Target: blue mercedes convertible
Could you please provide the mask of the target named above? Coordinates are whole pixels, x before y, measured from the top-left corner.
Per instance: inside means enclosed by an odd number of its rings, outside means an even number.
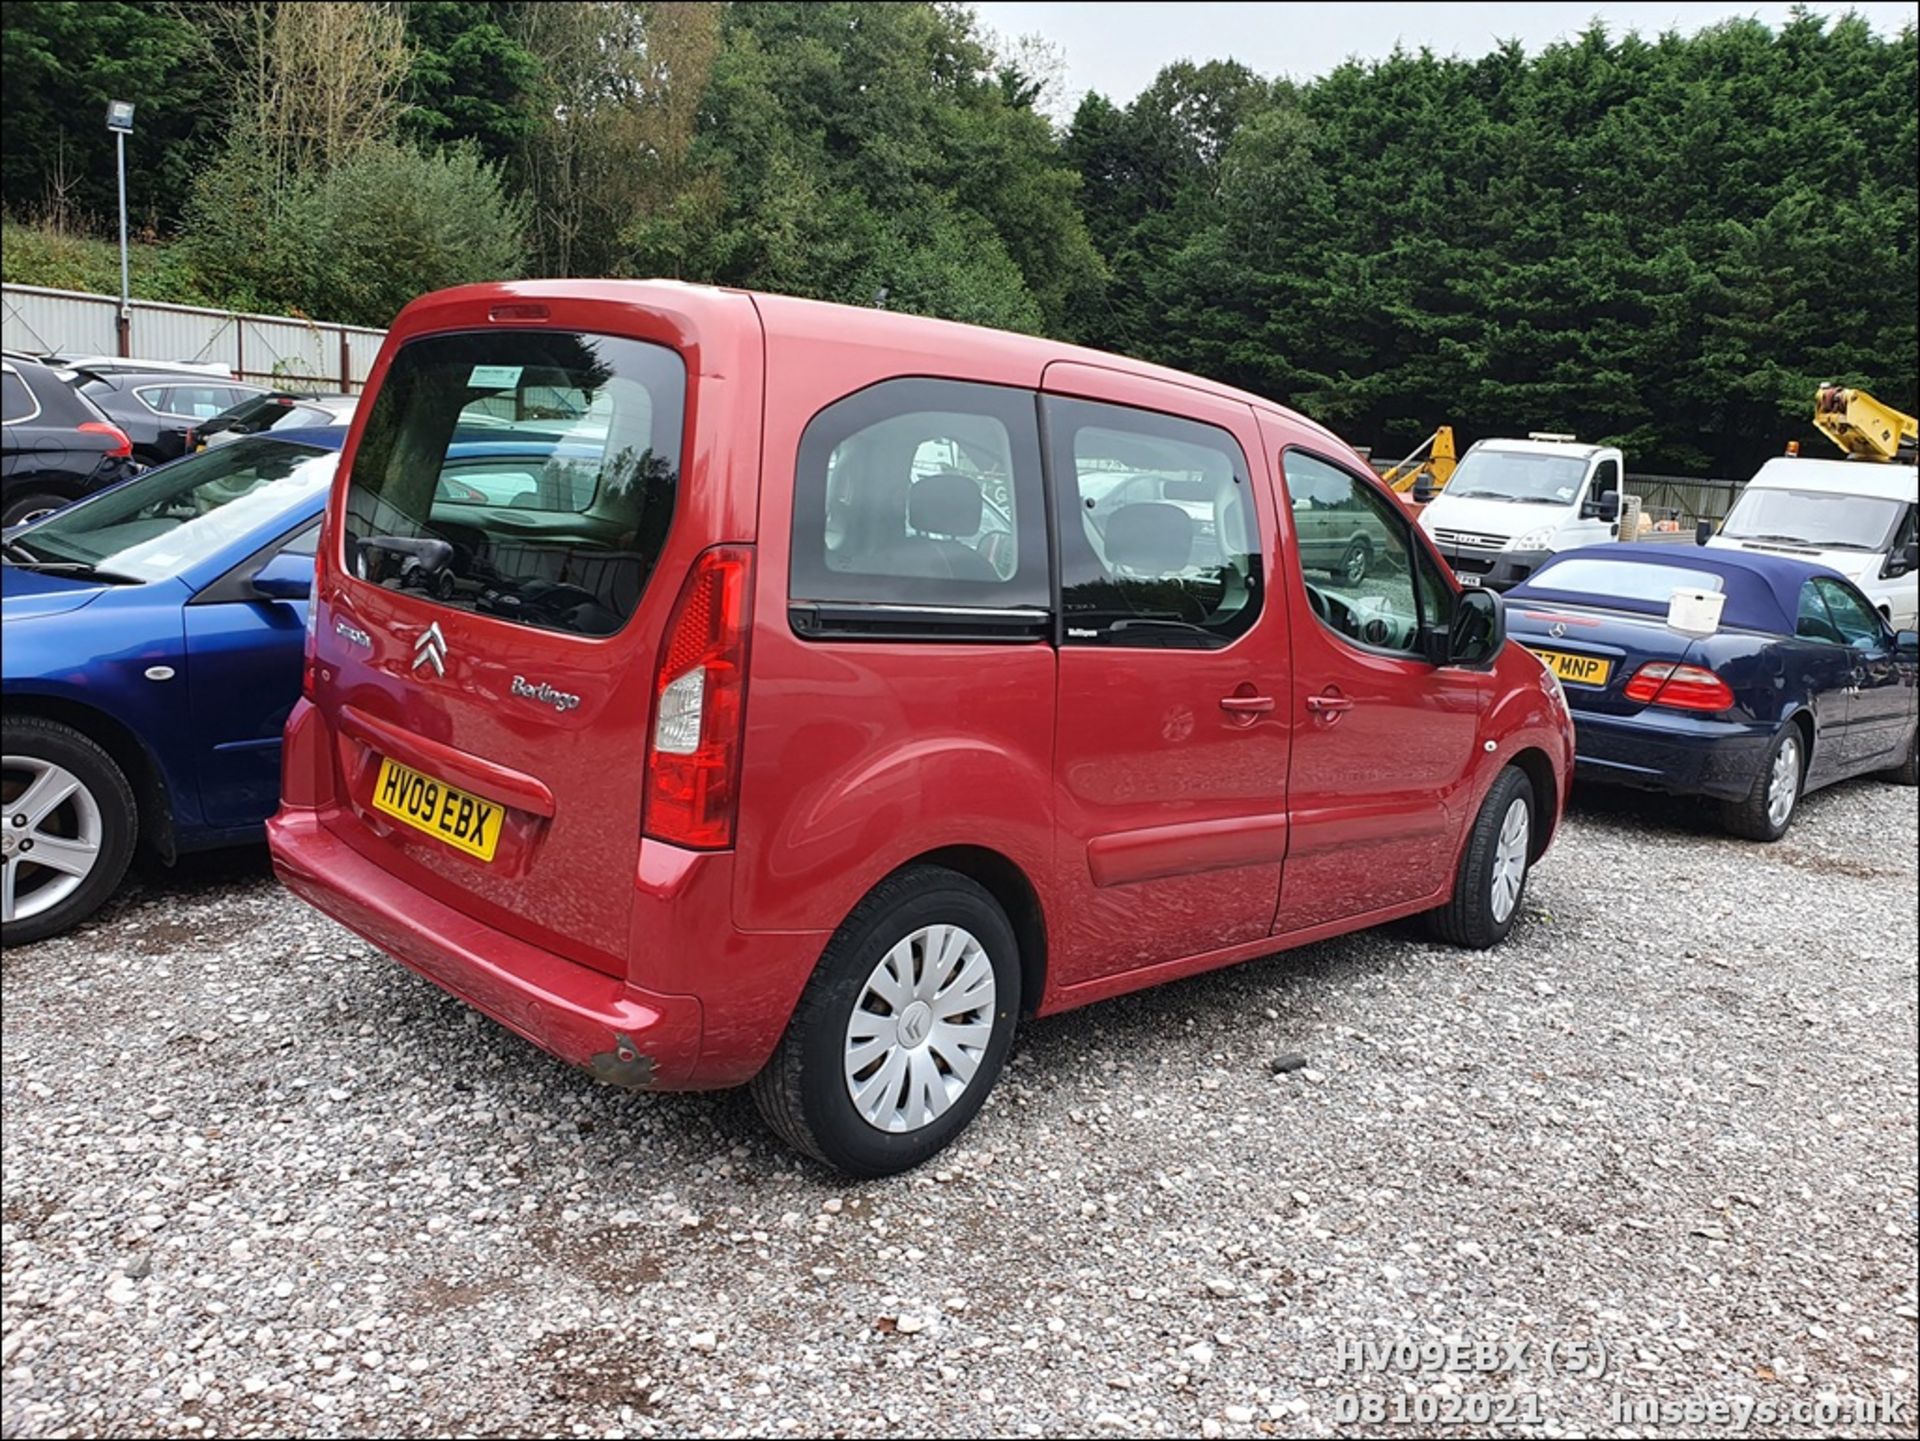
[[[1772,555],[1675,545],[1614,543],[1556,555],[1505,596],[1508,635],[1537,653],[1561,681],[1576,725],[1576,778],[1714,798],[1729,832],[1769,842],[1784,835],[1805,792],[1852,776],[1882,772],[1902,785],[1919,784],[1920,634],[1894,631],[1855,585],[1830,569]],[[1674,608],[1676,591],[1717,596],[1721,614],[1709,633]]]

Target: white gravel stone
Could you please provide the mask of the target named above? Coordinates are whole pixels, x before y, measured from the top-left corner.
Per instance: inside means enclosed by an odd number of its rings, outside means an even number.
[[[1374,1434],[1334,1421],[1339,1397],[1401,1385],[1342,1369],[1340,1343],[1461,1338],[1605,1343],[1608,1374],[1541,1377],[1548,1433],[1622,1435],[1610,1399],[1881,1395],[1915,1407],[1916,816],[1913,792],[1866,781],[1810,796],[1789,837],[1769,847],[1724,838],[1704,807],[1629,795],[1579,797],[1505,947],[1473,955],[1430,942],[1414,923],[1326,942],[1022,1027],[1001,1086],[939,1169],[861,1184],[826,1174],[772,1142],[740,1096],[624,1095],[557,1063],[287,897],[257,851],[208,856],[150,875],[73,936],[6,950],[0,1011],[5,1194],[0,1435],[13,1436],[362,1434],[775,1435]],[[1529,1389],[1465,1376],[1448,1396]],[[1309,1056],[1314,1077],[1271,1073],[1281,1054]]]

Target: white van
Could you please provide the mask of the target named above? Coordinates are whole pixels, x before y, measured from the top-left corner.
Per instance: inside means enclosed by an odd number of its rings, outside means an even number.
[[[1827,566],[1852,580],[1898,631],[1920,628],[1920,548],[1916,548],[1916,517],[1920,510],[1920,471],[1909,465],[1781,456],[1767,461],[1743,490],[1719,533],[1708,542],[1712,546],[1785,554]]]
[[[1576,443],[1570,437],[1535,435],[1526,440],[1492,439],[1476,442],[1462,458],[1444,490],[1422,511],[1419,521],[1465,586],[1504,590],[1527,579],[1551,554],[1617,538],[1625,458],[1618,448]]]

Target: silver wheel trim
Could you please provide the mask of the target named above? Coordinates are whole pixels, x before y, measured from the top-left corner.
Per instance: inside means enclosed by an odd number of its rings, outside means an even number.
[[[0,872],[0,920],[9,923],[31,918],[63,902],[84,884],[98,859],[103,839],[103,819],[97,800],[75,774],[39,757],[6,755],[0,762],[6,776],[24,782],[15,798],[6,801],[0,817],[0,848],[4,855],[4,870]]]
[[[1502,821],[1493,859],[1490,893],[1490,903],[1495,921],[1503,923],[1514,913],[1525,880],[1530,842],[1530,810],[1524,797],[1516,797],[1510,804]]]
[[[1344,559],[1342,570],[1344,579],[1350,584],[1358,584],[1366,578],[1370,557],[1364,546],[1356,545]]]
[[[887,950],[866,981],[849,1017],[843,1054],[845,1081],[856,1111],[869,1124],[884,1132],[905,1133],[921,1129],[943,1116],[966,1091],[984,1056],[994,1031],[996,984],[992,963],[979,940],[960,926],[932,925],[915,930]]]
[[[1769,776],[1767,798],[1767,813],[1770,825],[1777,829],[1784,826],[1791,815],[1796,804],[1800,777],[1799,743],[1796,736],[1789,734],[1783,740],[1775,756]]]

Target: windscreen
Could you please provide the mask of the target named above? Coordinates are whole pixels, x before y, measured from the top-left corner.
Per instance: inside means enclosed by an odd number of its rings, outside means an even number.
[[[1479,498],[1552,505],[1568,504],[1576,495],[1588,462],[1583,458],[1494,449],[1475,449],[1460,462],[1446,488],[1445,496],[1467,499]]]
[[[634,340],[552,330],[465,332],[416,340],[401,348],[372,402],[349,482],[344,541],[347,563],[359,579],[449,606],[542,628],[596,637],[616,632],[634,612],[661,550],[675,506],[687,381],[682,359],[668,347]]]
[[[283,514],[292,525],[302,504],[322,497],[334,476],[337,454],[296,443],[254,438],[171,463],[68,507],[12,538],[8,544],[37,562],[83,566],[120,578],[149,582],[180,573]]]
[[[1878,551],[1886,548],[1902,513],[1903,503],[1899,500],[1826,491],[1806,491],[1750,486],[1741,496],[1723,526],[1722,534],[1729,538],[1827,548]]]

